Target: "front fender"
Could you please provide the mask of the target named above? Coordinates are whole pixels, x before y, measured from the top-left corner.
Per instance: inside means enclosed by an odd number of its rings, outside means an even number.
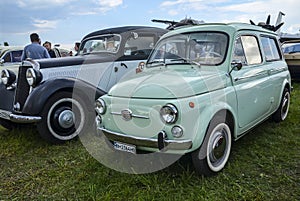
[[[15,90],[14,88],[10,89],[6,89],[8,88],[2,83],[0,83],[0,92],[1,96],[0,101],[0,110],[12,111],[13,109],[13,104],[14,100]]]
[[[22,112],[25,114],[34,115],[39,114],[49,98],[54,94],[59,91],[68,91],[73,92],[79,95],[84,97],[83,99],[93,104],[96,99],[103,95],[107,93],[101,90],[90,84],[84,81],[73,78],[60,78],[58,79],[50,79],[43,82],[32,91],[28,97],[26,101]]]
[[[193,141],[193,148],[194,150],[199,148],[202,144],[206,134],[209,125],[212,119],[216,116],[222,111],[226,111],[227,115],[229,115],[228,117],[232,118],[231,120],[233,125],[232,136],[235,140],[236,136],[237,130],[237,120],[236,122],[237,117],[235,113],[233,112],[234,110],[231,105],[230,105],[225,102],[220,102],[216,104],[212,104],[208,107],[205,107],[200,113],[199,117],[197,120],[195,125],[199,125],[195,138]]]

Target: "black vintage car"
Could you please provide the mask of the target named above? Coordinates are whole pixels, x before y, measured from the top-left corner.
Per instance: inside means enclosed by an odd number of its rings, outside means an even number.
[[[94,120],[94,103],[97,98],[104,94],[127,73],[135,73],[135,69],[141,61],[145,61],[157,41],[168,30],[153,27],[137,26],[126,26],[96,31],[87,35],[82,39],[79,51],[77,56],[73,57],[33,60],[28,60],[23,62],[18,69],[14,71],[6,69],[1,71],[0,97],[0,124],[4,127],[10,129],[23,124],[36,124],[39,134],[46,140],[52,143],[61,143],[72,139],[86,131],[90,128]]]

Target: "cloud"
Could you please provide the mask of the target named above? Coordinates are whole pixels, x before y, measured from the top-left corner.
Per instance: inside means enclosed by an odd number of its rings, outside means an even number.
[[[53,21],[49,20],[33,19],[33,24],[36,28],[43,29],[55,29],[57,25],[58,21],[54,20]]]
[[[100,6],[96,9],[102,13],[105,13],[112,9],[114,9],[114,8],[122,5],[123,4],[123,0],[97,0],[96,3]]]
[[[62,6],[68,4],[69,4],[75,1],[76,0],[53,0],[49,1],[39,0],[17,0],[16,3],[20,8],[32,9],[34,10],[39,9],[43,9],[55,6]]]
[[[279,0],[255,1],[242,0],[237,2],[238,1],[224,0],[213,0],[209,1],[205,0],[173,0],[175,1],[168,0],[170,1],[165,1],[160,4],[160,9],[163,11],[168,13],[171,17],[178,16],[189,16],[197,19],[197,17],[207,22],[244,22],[249,23],[250,19],[257,23],[266,20],[267,15],[271,14],[271,23],[275,23],[278,13],[281,11],[287,15],[283,17],[284,26],[281,29],[291,32],[298,32],[300,27],[299,26],[299,11],[298,7],[299,1],[295,0],[287,0],[283,1]]]

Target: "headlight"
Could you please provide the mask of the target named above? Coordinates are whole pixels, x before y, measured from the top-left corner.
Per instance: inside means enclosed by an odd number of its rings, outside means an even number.
[[[40,82],[42,79],[42,74],[40,73],[41,72],[32,68],[28,68],[30,69],[27,69],[26,74],[26,79],[29,85],[33,87],[40,83]]]
[[[99,99],[96,100],[95,105],[95,109],[98,115],[99,114],[104,114],[106,111],[106,105],[104,101],[104,100],[99,98]]]
[[[4,85],[9,86],[15,82],[16,78],[16,77],[15,73],[9,70],[5,69],[1,71],[1,80]]]
[[[163,106],[160,111],[160,114],[161,118],[165,123],[170,124],[175,123],[177,120],[178,116],[178,112],[177,108],[173,105],[172,104],[168,104],[164,106]]]

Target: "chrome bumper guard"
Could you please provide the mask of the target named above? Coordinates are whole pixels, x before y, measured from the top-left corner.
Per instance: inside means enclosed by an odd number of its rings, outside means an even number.
[[[139,137],[127,135],[107,130],[107,129],[98,127],[97,129],[97,133],[101,136],[101,131],[109,140],[113,141],[117,141],[134,145],[139,146],[153,148],[158,148],[160,147],[159,143],[160,143],[158,139],[146,138]],[[190,140],[173,140],[163,139],[164,148],[166,148],[169,150],[187,150],[191,148],[192,146],[192,141]]]
[[[11,121],[17,123],[35,123],[41,121],[42,118],[39,116],[30,116],[20,115],[14,114],[10,114],[9,116]]]

